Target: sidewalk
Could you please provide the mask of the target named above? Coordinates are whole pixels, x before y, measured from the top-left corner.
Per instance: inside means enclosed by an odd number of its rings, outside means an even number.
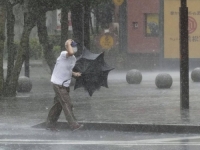
[[[200,83],[195,83],[190,80],[190,110],[180,110],[180,87],[179,74],[178,70],[173,72],[165,71],[171,75],[173,79],[173,86],[169,89],[157,89],[155,82],[155,78],[160,72],[141,72],[143,77],[141,84],[137,85],[129,84],[126,81],[126,75],[127,71],[122,71],[114,70],[109,73],[108,82],[109,89],[103,87],[98,91],[95,92],[91,98],[88,93],[81,88],[74,90],[72,85],[71,90],[71,95],[75,109],[74,112],[77,119],[85,124],[85,128],[90,129],[95,129],[133,131],[171,132],[181,132],[196,133],[200,131]],[[30,77],[33,87],[30,93],[18,93],[17,98],[7,98],[1,101],[0,102],[0,116],[5,124],[13,124],[37,127],[44,127],[44,123],[51,105],[52,106],[54,94],[50,81],[50,75],[46,66],[41,63],[33,65],[33,61],[30,70]],[[59,128],[64,128],[68,125],[62,112],[58,125]],[[23,76],[23,69],[21,74]]]

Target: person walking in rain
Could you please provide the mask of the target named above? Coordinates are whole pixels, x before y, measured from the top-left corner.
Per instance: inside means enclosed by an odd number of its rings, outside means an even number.
[[[53,87],[55,94],[54,100],[54,104],[51,108],[48,115],[46,125],[46,129],[53,130],[57,131],[56,127],[56,123],[60,115],[62,110],[63,110],[65,116],[72,131],[78,130],[79,129],[83,127],[83,125],[78,123],[74,116],[73,111],[73,106],[71,102],[71,99],[69,94],[70,88],[69,88],[72,76],[76,77],[80,77],[82,73],[77,72],[73,72],[72,70],[75,65],[76,61],[76,57],[74,55],[77,51],[76,43],[73,40],[69,39],[65,42],[65,46],[66,50],[61,52],[59,57],[57,59],[51,78],[51,82],[53,83]]]

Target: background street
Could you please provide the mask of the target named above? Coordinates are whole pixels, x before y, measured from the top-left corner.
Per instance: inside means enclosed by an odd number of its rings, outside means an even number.
[[[48,69],[40,62],[32,62],[30,70],[30,76],[33,86],[31,93],[18,93],[16,98],[5,98],[0,101],[0,150],[22,149],[51,150],[60,150],[64,149],[75,150],[101,149],[118,150],[122,149],[127,150],[131,149],[165,150],[163,149],[186,150],[194,150],[199,149],[200,144],[199,127],[199,122],[200,118],[199,111],[200,110],[199,93],[200,84],[190,81],[190,110],[180,110],[180,86],[178,70],[170,71],[163,71],[145,72],[141,71],[143,78],[141,84],[137,85],[131,85],[126,82],[126,74],[127,70],[120,71],[116,70],[111,71],[108,78],[109,89],[103,87],[98,91],[95,92],[91,98],[83,88],[75,90],[71,86],[71,96],[75,107],[74,112],[77,119],[86,125],[82,130],[74,132],[70,131],[65,120],[63,113],[61,115],[58,124],[59,132],[54,132],[45,130],[44,125],[49,109],[53,102],[54,93],[50,81],[50,75]],[[173,79],[173,86],[169,89],[157,89],[155,82],[155,78],[159,72],[165,72],[171,75]],[[131,128],[126,128],[128,124]],[[22,69],[21,75],[24,74]]]

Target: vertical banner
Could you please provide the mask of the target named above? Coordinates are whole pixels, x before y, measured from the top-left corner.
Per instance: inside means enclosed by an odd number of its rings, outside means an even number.
[[[179,33],[179,14],[180,0],[164,0],[164,58],[179,58],[180,56]],[[200,58],[200,47],[199,49],[200,41],[200,0],[189,0],[187,1],[188,11],[188,24],[189,44],[189,57],[192,58]]]

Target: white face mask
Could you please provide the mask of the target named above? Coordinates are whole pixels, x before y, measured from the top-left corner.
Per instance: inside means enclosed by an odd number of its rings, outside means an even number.
[[[77,47],[72,47],[74,54],[77,52]]]

